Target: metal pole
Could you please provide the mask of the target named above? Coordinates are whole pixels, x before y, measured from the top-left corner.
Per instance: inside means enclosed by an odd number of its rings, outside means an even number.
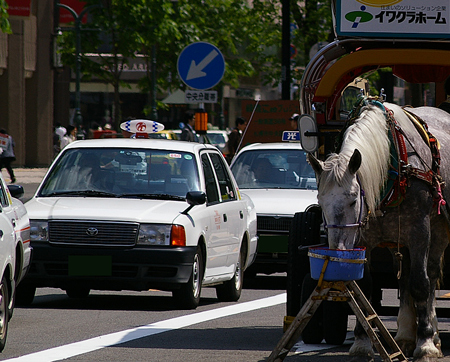
[[[81,22],[84,15],[90,10],[97,7],[101,7],[100,3],[89,6],[85,8],[78,14],[70,7],[64,4],[58,4],[56,5],[69,11],[74,18],[75,22],[76,47],[76,65],[75,69],[76,77],[75,107],[75,123],[78,129],[80,129],[80,125],[82,125],[81,104],[81,94],[80,90],[81,74]]]
[[[151,101],[152,113],[152,120],[154,121],[158,121],[158,117],[156,105],[156,95],[157,91],[156,78],[156,47],[154,44],[152,47],[152,64],[151,62],[152,67],[151,71],[152,75],[152,96]]]
[[[282,0],[282,100],[291,100],[291,80],[290,57],[290,0]]]

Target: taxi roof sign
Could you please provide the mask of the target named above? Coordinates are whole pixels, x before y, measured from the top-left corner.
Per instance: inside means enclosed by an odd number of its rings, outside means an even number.
[[[134,119],[136,120],[131,120],[124,122],[120,124],[120,128],[125,131],[138,135],[142,136],[136,138],[143,138],[141,137],[150,133],[155,133],[164,130],[164,125],[158,122],[149,120],[139,119]]]
[[[300,141],[300,132],[298,131],[284,131],[282,137],[282,141]]]

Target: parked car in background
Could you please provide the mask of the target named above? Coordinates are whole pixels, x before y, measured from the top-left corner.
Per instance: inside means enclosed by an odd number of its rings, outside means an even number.
[[[0,177],[0,274],[0,352],[5,348],[7,336],[9,321],[12,316],[15,303],[16,291],[16,287],[21,281],[26,274],[30,263],[31,251],[29,240],[30,228],[26,209],[21,201],[16,198],[23,196],[23,187],[16,185],[7,186],[2,176]]]
[[[208,140],[209,138],[211,144],[215,146],[223,153],[225,150],[226,145],[228,140],[228,132],[223,130],[208,130],[207,132]]]
[[[31,302],[37,287],[56,287],[65,290],[69,297],[87,297],[91,289],[106,290],[129,290],[144,291],[152,288],[171,291],[179,307],[187,309],[198,307],[202,286],[214,285],[218,299],[222,301],[237,301],[241,294],[244,270],[255,260],[257,242],[256,227],[256,211],[250,198],[240,194],[235,180],[222,155],[216,147],[192,142],[138,139],[102,139],[74,142],[67,146],[54,161],[32,199],[26,203],[31,222],[31,244],[35,250],[31,268],[23,286],[29,293]]]
[[[241,191],[250,197],[255,204],[257,215],[257,232],[259,237],[256,261],[250,269],[248,274],[262,273],[269,274],[277,272],[286,272],[288,252],[288,243],[289,229],[295,214],[317,206],[317,188],[315,175],[313,170],[306,160],[306,154],[298,142],[283,142],[278,143],[260,143],[248,145],[241,149],[232,161],[231,168]]]
[[[179,138],[177,134],[171,130],[164,130],[158,132],[149,134],[149,138],[154,139],[161,139],[178,140]]]

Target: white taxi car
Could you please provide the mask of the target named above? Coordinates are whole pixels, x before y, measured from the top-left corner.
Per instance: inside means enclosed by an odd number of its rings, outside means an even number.
[[[16,291],[16,287],[26,275],[29,265],[32,251],[29,240],[30,227],[26,209],[23,204],[18,198],[24,194],[22,186],[12,185],[7,186],[2,176],[0,176],[0,285],[0,352],[4,349],[6,342],[9,320],[12,316],[15,302]]]
[[[219,301],[237,301],[240,297],[243,280],[243,272],[254,260],[257,245],[256,214],[252,200],[240,194],[235,180],[223,157],[216,147],[192,142],[152,139],[99,139],[74,142],[68,145],[54,161],[34,196],[26,205],[31,222],[31,244],[34,250],[32,267],[24,283],[30,295],[34,295],[36,287],[57,287],[65,290],[69,297],[87,297],[91,289],[104,290],[128,290],[143,291],[152,288],[171,291],[181,308],[197,308],[202,286],[214,285]]]
[[[313,170],[306,160],[306,153],[302,150],[299,142],[281,142],[277,143],[256,143],[243,147],[234,158],[231,164],[232,171],[241,191],[250,197],[254,203],[257,213],[258,247],[256,260],[248,274],[262,273],[269,274],[279,272],[286,272],[288,255],[288,246],[289,230],[295,214],[317,208],[317,188],[315,175]]]

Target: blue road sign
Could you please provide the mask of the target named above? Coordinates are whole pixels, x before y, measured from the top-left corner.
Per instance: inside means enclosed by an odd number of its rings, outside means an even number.
[[[225,63],[223,55],[218,48],[211,44],[206,42],[197,42],[191,44],[184,48],[178,58],[177,67],[179,76],[186,85],[197,90],[205,90],[213,87],[221,81],[225,70]]]

